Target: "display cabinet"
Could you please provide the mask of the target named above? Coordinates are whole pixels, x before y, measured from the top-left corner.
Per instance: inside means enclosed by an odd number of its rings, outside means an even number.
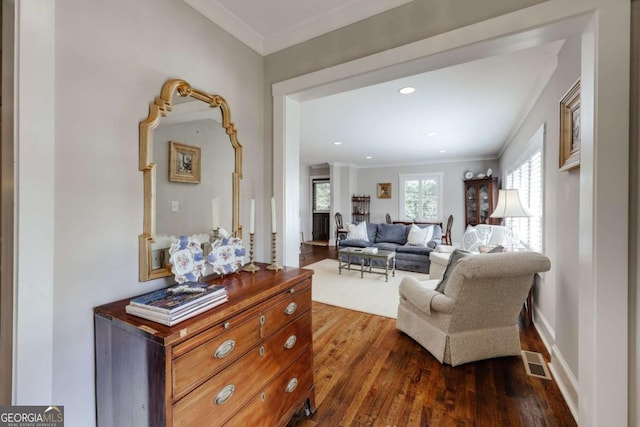
[[[465,228],[469,225],[486,224],[497,225],[501,224],[501,219],[489,217],[495,208],[498,199],[499,181],[498,177],[490,177],[488,178],[476,178],[464,180],[465,198]]]
[[[369,222],[370,214],[370,196],[359,195],[352,195],[352,222],[357,223],[364,221]]]

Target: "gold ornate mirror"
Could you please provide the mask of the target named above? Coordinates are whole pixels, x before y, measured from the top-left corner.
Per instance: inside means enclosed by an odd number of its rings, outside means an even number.
[[[194,88],[184,80],[174,79],[163,84],[160,96],[150,104],[148,117],[139,124],[139,169],[143,172],[144,186],[144,208],[143,231],[139,238],[139,281],[146,281],[172,275],[168,255],[168,249],[174,236],[199,234],[205,238],[216,225],[237,237],[242,237],[240,222],[240,180],[242,176],[242,145],[237,141],[236,129],[231,121],[229,105],[222,96],[209,94]]]

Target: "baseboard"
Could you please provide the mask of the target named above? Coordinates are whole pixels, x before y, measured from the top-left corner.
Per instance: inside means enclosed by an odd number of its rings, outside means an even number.
[[[577,424],[578,422],[578,382],[569,367],[562,355],[558,347],[555,344],[551,353],[551,361],[549,367],[556,382]]]
[[[546,348],[548,353],[552,355],[552,348],[555,343],[555,332],[546,318],[537,307],[534,303],[534,312],[533,321],[534,325]]]
[[[557,385],[567,404],[577,424],[578,421],[578,383],[576,379],[561,353],[555,342],[555,332],[546,318],[534,304],[534,325],[548,352],[551,356],[551,363],[549,363],[549,368]]]

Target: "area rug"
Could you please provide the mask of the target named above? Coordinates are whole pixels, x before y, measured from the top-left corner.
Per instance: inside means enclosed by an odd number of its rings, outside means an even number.
[[[304,244],[306,245],[317,246],[321,246],[325,247],[328,246],[328,241],[318,241],[315,240],[311,241],[305,241]]]
[[[343,268],[341,276],[338,272],[338,261],[334,259],[326,259],[304,267],[314,270],[312,292],[312,300],[317,302],[391,318],[396,318],[399,299],[398,288],[403,277],[412,276],[420,280],[428,280],[429,276],[425,274],[396,270],[395,278],[389,275],[389,281],[385,282],[384,274],[372,274],[365,271],[364,278],[360,278],[359,266],[353,266],[350,271]]]

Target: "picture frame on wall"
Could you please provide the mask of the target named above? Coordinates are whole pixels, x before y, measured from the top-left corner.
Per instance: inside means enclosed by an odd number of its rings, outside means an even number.
[[[567,171],[579,167],[580,163],[581,134],[580,129],[581,120],[580,99],[580,79],[572,87],[563,97],[560,102],[560,113],[559,158],[559,167],[561,171]]]
[[[190,183],[200,184],[201,176],[201,148],[184,144],[174,141],[170,141],[169,166],[169,181],[173,182]]]
[[[381,199],[390,199],[391,197],[391,183],[378,183],[377,186],[377,197]]]

